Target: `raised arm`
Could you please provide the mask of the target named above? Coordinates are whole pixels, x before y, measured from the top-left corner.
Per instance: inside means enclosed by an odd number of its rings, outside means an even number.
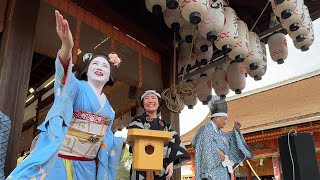
[[[56,27],[57,33],[60,39],[62,44],[59,53],[60,58],[62,65],[63,63],[64,68],[68,67],[69,60],[71,57],[72,53],[72,49],[74,45],[72,34],[69,28],[69,25],[67,20],[62,16],[58,10],[55,10],[56,23]]]

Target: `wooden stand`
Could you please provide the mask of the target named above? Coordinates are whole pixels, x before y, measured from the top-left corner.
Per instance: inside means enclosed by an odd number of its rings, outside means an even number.
[[[158,170],[162,171],[163,165],[163,148],[165,143],[172,139],[172,133],[170,132],[153,130],[135,129],[129,129],[127,142],[134,144],[133,153],[133,158],[132,169],[141,171]]]

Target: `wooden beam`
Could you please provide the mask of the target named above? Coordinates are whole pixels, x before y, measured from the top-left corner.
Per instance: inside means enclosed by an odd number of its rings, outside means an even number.
[[[53,103],[54,99],[54,94],[52,94],[45,99],[41,101],[40,100],[40,104],[39,102],[37,106],[37,111],[39,111],[43,109],[52,103]]]
[[[160,53],[164,53],[164,48],[167,48],[168,45],[166,44],[158,38],[156,34],[149,31],[128,20],[128,18],[119,13],[113,8],[105,2],[102,0],[91,1],[75,0],[70,0],[86,10],[92,13],[106,22],[109,23],[118,28],[123,32],[135,38],[146,45],[150,48]]]
[[[60,10],[64,11],[70,15],[81,21],[81,23],[85,23],[96,30],[109,35],[114,40],[118,41],[123,44],[131,48],[146,57],[156,62],[160,62],[160,57],[159,53],[149,47],[143,45],[137,41],[137,37],[132,38],[133,35],[128,33],[130,29],[129,28],[127,32],[125,29],[118,29],[114,28],[115,24],[110,23],[111,15],[106,17],[103,13],[98,14],[94,14],[102,8],[103,4],[95,3],[94,1],[90,1],[95,5],[89,4],[83,3],[77,1],[67,0],[44,0],[56,8],[60,9]],[[124,27],[128,27],[129,23],[125,18],[121,19],[124,23]],[[109,6],[108,9],[103,9],[101,10],[107,12],[112,10]],[[153,44],[158,44],[158,42],[154,40]],[[144,32],[144,29],[139,29],[140,32]],[[83,8],[78,5],[83,4]],[[93,6],[90,10],[90,6]]]
[[[2,32],[4,28],[5,17],[7,6],[8,0],[0,0],[0,32]]]
[[[10,173],[16,165],[16,162],[19,151],[19,146],[25,108],[25,103],[32,61],[34,36],[35,36],[36,21],[40,4],[40,0],[12,0],[8,2],[7,16],[6,20],[0,47],[0,85],[1,89],[0,98],[0,111],[8,115],[12,123],[11,133],[8,148],[8,153],[6,161],[5,170],[6,176]]]
[[[41,109],[37,108],[40,106],[37,106],[36,111],[35,120],[35,124],[33,126],[33,138],[35,138],[37,134],[37,129],[39,121],[39,113]],[[38,105],[40,104],[42,100],[42,96],[39,96],[38,99],[37,103]]]
[[[47,87],[42,89],[38,92],[37,92],[34,94],[34,98],[32,99],[27,103],[26,102],[25,108],[26,108],[30,105],[35,101],[39,98],[38,97],[43,95],[52,89],[54,85],[54,83],[52,83]]]
[[[190,72],[190,73],[184,75],[184,80],[185,80],[194,76],[198,74],[200,74],[212,68],[216,68],[223,63],[225,55],[221,52],[219,52],[212,58],[211,63],[205,66],[200,68],[200,64],[192,69]],[[182,75],[179,75],[179,81],[183,80],[182,79]]]

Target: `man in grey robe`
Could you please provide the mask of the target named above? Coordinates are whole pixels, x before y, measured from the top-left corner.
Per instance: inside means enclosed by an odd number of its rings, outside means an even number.
[[[241,126],[240,122],[236,120],[232,131],[228,133],[223,132],[221,129],[226,125],[227,121],[227,102],[223,99],[218,98],[220,97],[213,97],[209,104],[212,115],[208,117],[211,119],[208,123],[200,128],[196,134],[192,142],[193,147],[195,151],[196,180],[230,180],[234,165],[238,164],[244,161],[244,160],[254,158],[248,147],[242,135],[239,130]]]

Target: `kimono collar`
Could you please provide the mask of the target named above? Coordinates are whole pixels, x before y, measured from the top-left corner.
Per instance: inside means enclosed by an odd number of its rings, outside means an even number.
[[[213,121],[211,119],[210,123],[212,124],[213,128],[216,133],[219,133],[219,131],[217,127]]]
[[[141,116],[142,120],[143,118],[145,123],[146,122],[150,123],[154,121],[159,121],[157,122],[161,125],[160,126],[164,127],[165,125],[165,124],[164,120],[160,119],[160,117],[152,118],[147,114],[146,113],[145,111]]]
[[[160,121],[160,118],[159,117],[153,118],[152,118],[145,112],[144,112],[141,117],[147,121],[148,122],[152,122],[150,121],[156,120]]]

